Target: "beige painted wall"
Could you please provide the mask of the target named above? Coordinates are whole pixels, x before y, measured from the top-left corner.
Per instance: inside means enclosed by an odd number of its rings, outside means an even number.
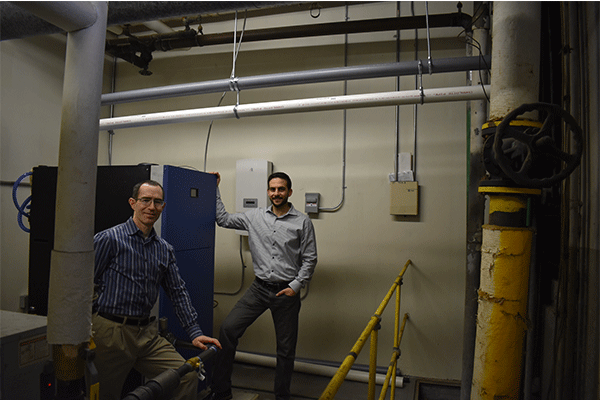
[[[50,36],[0,42],[0,73],[1,101],[0,105],[1,127],[0,147],[1,153],[0,173],[3,182],[15,181],[34,166],[42,164],[49,165],[56,165],[58,161],[59,134],[61,117],[60,110],[64,64],[65,41],[62,35]],[[1,280],[2,310],[19,311],[19,296],[28,294],[28,267],[29,235],[20,229],[17,223],[17,210],[12,201],[12,186],[2,184],[1,189]],[[20,204],[30,195],[30,191],[26,186],[18,191],[18,199]]]
[[[310,290],[302,306],[298,357],[341,362],[382,300],[407,259],[414,260],[403,281],[401,312],[410,314],[401,347],[400,369],[404,374],[449,379],[461,379],[465,254],[466,162],[466,106],[465,102],[418,106],[417,173],[421,194],[419,217],[391,217],[388,174],[394,170],[395,107],[348,110],[347,116],[346,200],[340,211],[313,217],[318,243],[319,261]],[[291,174],[294,190],[291,200],[302,212],[305,192],[320,192],[323,207],[335,207],[341,200],[343,111],[319,112],[215,121],[212,128],[206,169],[222,173],[221,191],[227,208],[233,212],[235,201],[235,161],[246,158],[264,158],[273,162],[275,169]],[[57,164],[63,54],[46,46],[56,41],[55,37],[2,42],[2,181],[14,180],[22,173],[39,164]],[[209,122],[201,122],[119,130],[114,136],[113,165],[144,162],[188,166],[202,170]],[[343,36],[323,39],[288,40],[265,44],[243,44],[236,68],[238,77],[343,66]],[[122,62],[117,67],[116,91],[227,78],[231,72],[231,45],[156,55],[149,78],[138,75],[138,68]],[[9,187],[2,186],[2,309],[16,310],[19,295],[26,293],[28,238],[16,225]],[[215,287],[216,291],[235,291],[240,283],[239,237],[232,231],[217,228]],[[349,66],[395,61],[394,32],[349,36]],[[241,103],[343,95],[343,83],[336,82],[245,91],[241,95]],[[221,93],[119,105],[115,106],[115,116],[215,106]],[[264,314],[241,340],[240,350],[274,354],[274,335],[270,316]],[[433,31],[432,44],[433,57],[464,57],[465,47],[459,29]],[[301,14],[251,22],[281,25],[344,20],[344,9],[323,10],[320,20]],[[391,91],[396,87],[393,77],[348,82],[348,94]],[[393,305],[384,314],[380,336],[379,365],[387,366],[392,342]],[[395,16],[395,3],[350,7],[351,20]],[[401,111],[401,151],[413,151],[413,106],[402,106]],[[465,73],[423,76],[424,87],[448,87],[465,85]],[[239,296],[216,295],[215,330]],[[412,32],[402,32],[402,60],[414,59]],[[454,2],[432,2],[429,13],[454,12]],[[107,164],[107,132],[100,132],[99,164]],[[205,33],[232,30],[232,23],[205,27]],[[425,32],[420,31],[420,58],[427,59]],[[401,78],[402,89],[414,89],[414,77]],[[5,112],[18,104],[32,108],[29,112]],[[29,78],[15,78],[16,70],[30,69]],[[367,345],[357,363],[368,363]],[[234,104],[235,96],[229,92],[223,104]],[[246,272],[246,288],[252,280],[251,267]],[[245,242],[244,255],[247,265],[252,265]],[[424,6],[418,3],[417,14],[424,12]],[[26,122],[28,129],[17,129]],[[403,16],[411,12],[403,8]]]

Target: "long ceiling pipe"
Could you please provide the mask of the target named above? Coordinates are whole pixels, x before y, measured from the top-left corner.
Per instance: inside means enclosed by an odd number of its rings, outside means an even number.
[[[354,21],[335,22],[307,25],[301,25],[285,27],[267,28],[246,31],[242,34],[244,42],[251,42],[269,40],[298,38],[344,34],[391,31],[422,28],[426,28],[429,20],[429,28],[454,27],[461,27],[470,31],[472,19],[470,15],[461,12],[433,15],[428,19],[424,16],[397,17]],[[107,40],[107,51],[122,49],[133,44],[144,43],[152,50],[169,50],[181,48],[225,44],[233,43],[234,32],[215,34],[207,34],[189,35],[187,31],[177,31],[182,35],[177,35],[177,32],[163,35],[158,34],[134,37],[126,37]],[[238,40],[242,32],[236,32]]]
[[[243,90],[302,84],[385,77],[411,75],[419,75],[419,61],[402,62],[335,68],[244,77],[239,77],[234,80],[228,79],[165,86],[103,94],[101,98],[101,104],[106,105],[168,98],[228,91],[237,89]],[[480,57],[472,57],[441,59],[435,59],[435,72],[439,73],[478,70],[491,63],[491,56],[484,56],[482,60]]]
[[[287,39],[359,33],[393,31],[407,29],[428,28],[453,27],[460,27],[467,31],[471,30],[472,19],[470,15],[464,14],[460,11],[455,13],[428,16],[394,17],[389,18],[353,21],[336,22],[308,25],[268,28],[247,31],[243,33],[244,42],[253,42],[270,40]],[[238,32],[204,35],[190,29],[186,29],[164,34],[158,34],[134,37],[130,36],[107,40],[106,52],[114,56],[121,58],[143,69],[145,75],[152,58],[152,52],[159,50],[164,51],[201,46],[228,44],[240,39],[242,33]],[[431,61],[428,66],[431,73]]]
[[[410,104],[476,100],[485,99],[485,93],[490,91],[489,86],[465,86],[449,88],[416,90],[330,97],[259,103],[244,105],[226,106],[174,111],[100,119],[100,130],[108,130],[178,123],[193,122],[222,119],[285,114],[292,113],[371,107],[389,106]]]

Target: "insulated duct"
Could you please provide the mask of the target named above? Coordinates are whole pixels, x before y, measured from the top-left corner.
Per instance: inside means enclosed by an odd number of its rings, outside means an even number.
[[[19,7],[46,21],[58,29],[70,32],[89,27],[94,24],[97,18],[95,8],[91,2],[49,2],[20,2]]]
[[[108,7],[107,26],[128,24],[138,22],[150,21],[185,16],[212,13],[226,12],[238,10],[283,6],[289,4],[300,4],[296,2],[256,2],[234,1],[230,2],[178,1],[110,1]],[[0,2],[0,40],[6,40],[65,32],[65,27],[54,26],[51,22],[46,21],[26,10],[21,6],[26,2]],[[64,2],[80,4],[84,2]],[[60,2],[48,2],[52,3],[62,3]]]
[[[52,344],[78,344],[89,341],[91,334],[91,309],[92,303],[94,253],[93,249],[94,203],[91,199],[95,198],[98,145],[98,129],[97,124],[100,114],[100,98],[102,82],[103,52],[106,28],[106,4],[101,2],[87,3],[93,6],[93,19],[97,18],[95,23],[87,28],[68,33],[67,38],[58,165],[54,245],[52,249],[48,309],[48,342]],[[70,16],[69,2],[61,15],[51,20],[55,21]]]

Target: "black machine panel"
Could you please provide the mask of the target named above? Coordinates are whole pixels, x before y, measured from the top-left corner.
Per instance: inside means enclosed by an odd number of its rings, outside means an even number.
[[[40,166],[33,168],[32,183],[32,195],[30,217],[29,221],[30,231],[29,286],[29,313],[40,315],[47,315],[48,301],[48,287],[51,255],[54,239],[57,173],[57,167]],[[134,185],[139,182],[150,178],[150,165],[138,165],[136,166],[99,166],[97,174],[95,223],[94,232],[98,232],[125,221],[132,215],[132,210],[128,203]]]

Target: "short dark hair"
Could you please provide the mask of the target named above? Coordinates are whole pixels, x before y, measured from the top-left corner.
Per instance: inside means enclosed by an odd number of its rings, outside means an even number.
[[[287,184],[287,189],[290,190],[292,189],[292,182],[290,178],[286,173],[282,172],[276,172],[269,175],[267,183],[268,183],[273,179],[279,178],[285,180]]]
[[[160,187],[161,190],[163,194],[163,201],[164,199],[164,189],[160,183],[156,181],[152,180],[147,180],[139,182],[133,188],[132,198],[137,199],[141,185],[147,184],[151,186],[155,186]]]

